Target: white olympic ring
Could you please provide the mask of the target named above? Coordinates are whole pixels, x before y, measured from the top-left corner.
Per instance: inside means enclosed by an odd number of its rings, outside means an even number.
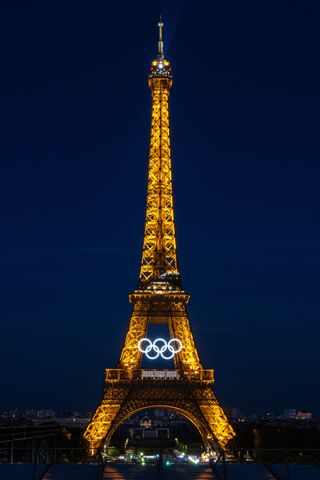
[[[180,352],[182,348],[182,343],[178,338],[173,338],[168,342],[162,338],[156,338],[153,342],[147,338],[141,338],[138,343],[138,348],[140,352],[145,354],[148,359],[152,360],[157,359],[160,355],[164,360],[169,360],[173,358],[175,354]],[[167,350],[170,352],[168,356],[164,354]],[[154,355],[149,355],[152,350],[155,352]],[[176,348],[171,344],[175,344],[174,343],[178,344]],[[147,346],[144,346],[143,343],[147,343]],[[160,346],[158,345],[160,342]]]

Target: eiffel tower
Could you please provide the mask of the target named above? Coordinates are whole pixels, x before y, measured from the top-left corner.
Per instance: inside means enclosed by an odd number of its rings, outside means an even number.
[[[212,370],[203,369],[191,330],[186,308],[190,296],[182,289],[177,260],[173,202],[168,95],[172,86],[171,63],[164,57],[162,34],[163,24],[160,18],[159,26],[158,56],[152,61],[148,82],[152,96],[151,128],[146,215],[142,257],[138,287],[129,297],[133,309],[122,351],[116,368],[106,370],[104,395],[84,433],[84,437],[92,455],[98,450],[101,444],[108,445],[113,434],[119,425],[128,417],[143,409],[154,407],[159,407],[171,409],[183,415],[193,423],[201,435],[205,446],[211,449],[225,449],[229,441],[235,434],[212,389],[214,379]],[[141,368],[143,352],[154,357],[160,355],[173,357],[175,369],[151,369]],[[167,324],[172,343],[157,339],[156,344],[146,338],[149,324]]]

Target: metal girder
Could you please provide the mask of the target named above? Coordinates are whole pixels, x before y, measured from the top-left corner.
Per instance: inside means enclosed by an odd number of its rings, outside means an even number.
[[[134,306],[129,325],[124,344],[120,357],[119,364],[119,368],[123,368],[127,369],[131,372],[140,367],[141,359],[141,353],[137,347],[138,341],[142,338],[146,336],[148,316],[147,315],[148,309],[148,305],[143,303],[136,303]]]
[[[190,326],[185,305],[180,303],[173,303],[172,316],[169,326],[170,336],[173,338],[179,338],[184,346],[177,356],[177,360],[184,371],[193,372],[195,373],[202,369],[198,353]]]
[[[178,272],[177,260],[172,187],[171,153],[170,144],[169,111],[168,99],[172,81],[170,77],[151,77],[148,82],[152,92],[152,106],[149,161],[147,202],[144,237],[140,275],[140,286],[144,286],[151,280],[156,280],[160,274],[167,272]]]

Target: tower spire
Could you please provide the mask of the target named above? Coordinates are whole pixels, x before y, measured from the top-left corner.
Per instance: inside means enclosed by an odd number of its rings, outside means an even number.
[[[160,18],[158,23],[159,31],[158,51],[158,56],[159,58],[163,58],[164,57],[163,50],[163,46],[162,31],[164,24],[162,21],[162,17],[160,14]]]

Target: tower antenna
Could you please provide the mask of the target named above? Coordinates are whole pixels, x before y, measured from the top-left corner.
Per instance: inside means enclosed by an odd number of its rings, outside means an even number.
[[[159,31],[158,51],[158,56],[161,58],[163,58],[163,46],[162,31],[164,24],[162,21],[162,17],[160,14],[160,19],[158,23]]]

